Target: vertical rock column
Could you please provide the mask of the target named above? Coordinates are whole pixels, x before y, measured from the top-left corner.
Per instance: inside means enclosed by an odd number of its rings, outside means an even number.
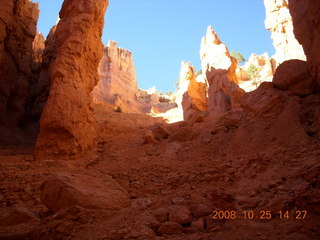
[[[302,44],[305,53],[307,57],[307,62],[309,66],[309,69],[313,76],[317,78],[318,83],[320,84],[320,0],[289,0],[289,8],[293,19],[294,33],[299,42]]]
[[[302,47],[294,36],[292,18],[289,11],[288,0],[264,0],[264,4],[266,9],[266,14],[265,27],[271,32],[271,36],[276,52],[273,58],[274,58],[276,62],[276,66],[287,60],[296,59],[305,60],[306,58]]]
[[[181,65],[180,75],[179,88],[180,95],[179,98],[178,106],[182,108],[183,112],[183,120],[187,121],[192,118],[193,115],[207,110],[207,88],[206,83],[198,82],[196,78],[196,74],[193,66],[188,63],[182,62]]]
[[[27,0],[21,0],[17,1],[11,0],[0,0],[0,85],[0,128],[5,127],[9,128],[19,126],[23,120],[25,115],[25,107],[28,94],[28,90],[33,77],[32,68],[32,52],[33,40],[37,33],[37,24],[39,13],[38,4]]]
[[[70,159],[80,157],[89,149],[93,146],[96,133],[94,126],[94,122],[91,93],[99,79],[97,70],[99,62],[103,54],[103,45],[101,41],[102,32],[104,24],[104,17],[108,2],[107,0],[65,0],[60,13],[60,20],[56,29],[56,47],[52,61],[49,68],[49,75],[51,79],[51,85],[48,99],[41,116],[40,131],[36,144],[35,155],[36,159]]]
[[[237,60],[231,57],[227,48],[220,40],[216,33],[214,31],[210,25],[207,30],[207,35],[202,40],[200,53],[202,62],[202,71],[206,78],[209,84],[208,95],[208,109],[209,115],[214,115],[223,113],[228,111],[240,109],[241,107],[240,102],[242,97],[245,92],[237,85],[237,77],[235,71],[237,67]]]

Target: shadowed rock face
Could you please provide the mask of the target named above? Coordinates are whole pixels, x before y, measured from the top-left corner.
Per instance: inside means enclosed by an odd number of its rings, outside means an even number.
[[[320,83],[320,53],[319,55],[320,47],[320,1],[316,0],[289,0],[289,8],[293,19],[294,33],[296,37],[302,46],[307,57],[307,61],[311,74],[317,78],[318,83]]]
[[[37,31],[36,27],[39,14],[38,6],[39,5],[28,0],[21,0],[17,1],[9,0],[1,1],[0,18],[0,126],[16,127],[22,122],[25,116],[25,107],[28,95],[28,90],[33,77],[32,68],[32,64],[33,60],[32,55],[32,44]]]
[[[101,39],[105,12],[108,4],[107,0],[96,1],[92,0],[81,1],[75,0],[65,0],[60,13],[60,21],[57,26],[56,31],[56,47],[53,59],[49,68],[49,75],[51,79],[51,86],[49,96],[41,117],[40,132],[37,142],[35,151],[36,157],[40,159],[47,158],[56,159],[54,158],[66,159],[75,158],[80,156],[92,146],[96,133],[93,124],[94,119],[93,117],[92,100],[90,95],[94,87],[98,81],[98,75],[97,68],[103,53],[103,46]]]

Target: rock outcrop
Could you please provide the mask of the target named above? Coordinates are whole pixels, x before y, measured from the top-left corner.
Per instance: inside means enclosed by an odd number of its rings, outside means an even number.
[[[273,41],[276,52],[274,57],[277,66],[281,63],[287,60],[294,59],[298,59],[305,60],[306,58],[302,47],[294,36],[293,31],[292,17],[291,16],[289,10],[288,0],[264,0],[264,4],[266,9],[266,14],[265,27],[271,31],[271,37]]]
[[[272,81],[275,69],[274,66],[274,59],[270,58],[268,54],[268,53],[261,54],[263,55],[252,54],[245,65],[242,67],[238,67],[236,71],[237,77],[239,84],[239,86],[247,92],[255,90],[262,82],[270,82]]]
[[[318,90],[317,84],[314,80],[314,77],[309,73],[307,62],[300,60],[296,59],[294,60],[290,60],[286,61],[279,65],[275,75],[273,81],[274,86],[282,90],[286,90],[296,95],[304,97]]]
[[[178,105],[182,107],[183,113],[183,120],[188,121],[195,113],[203,112],[207,110],[207,88],[206,83],[197,81],[196,74],[193,66],[188,63],[183,62],[181,63],[180,80],[179,86],[180,95]]]
[[[104,54],[101,60],[98,68],[100,80],[98,84],[95,88],[93,92],[94,100],[96,102],[101,102],[111,104],[121,101],[125,103],[128,102],[132,102],[136,100],[138,93],[138,86],[136,78],[135,68],[132,53],[128,50],[121,48],[117,47],[117,43],[113,41],[109,41],[108,46],[104,48]],[[125,111],[125,105],[121,108]]]
[[[28,102],[27,109],[27,118],[31,119],[36,121],[37,125],[39,125],[40,118],[45,104],[49,95],[50,85],[49,67],[53,59],[57,44],[56,43],[56,36],[55,32],[56,30],[56,26],[51,28],[51,29],[44,43],[42,41],[42,35],[40,34],[37,35],[33,43],[33,54],[35,58],[35,64],[37,69],[35,71],[36,75],[33,81],[32,87],[30,87],[29,92]]]
[[[93,116],[92,101],[91,93],[99,78],[97,68],[103,54],[103,46],[101,41],[102,31],[104,23],[104,15],[108,4],[108,0],[98,1],[89,0],[80,2],[75,0],[65,0],[60,13],[60,20],[56,29],[56,47],[53,58],[49,68],[49,74],[51,81],[50,91],[49,96],[41,117],[40,133],[37,141],[35,154],[36,158],[41,159],[49,158],[54,159],[58,158],[63,159],[75,158],[83,155],[86,151],[92,147],[96,136],[96,132],[93,124],[94,120]]]
[[[302,44],[304,51],[307,57],[307,61],[311,74],[316,77],[320,84],[320,57],[319,53],[320,45],[320,14],[319,16],[320,8],[320,2],[316,0],[307,0],[303,1],[295,0],[289,0],[289,6],[291,15],[293,19],[294,33],[299,42]]]
[[[205,75],[209,85],[208,94],[208,107],[209,115],[213,115],[223,113],[232,110],[240,109],[241,108],[240,104],[241,98],[244,92],[237,84],[237,79],[235,71],[237,67],[237,60],[231,57],[227,48],[220,40],[210,25],[207,30],[207,35],[202,40],[200,53],[202,62],[202,71]]]
[[[1,1],[0,18],[0,126],[15,127],[21,124],[25,116],[25,108],[28,96],[28,90],[33,77],[32,68],[33,56],[32,52],[33,40],[37,33],[37,22],[39,14],[38,5],[39,4],[26,0],[17,1],[10,0],[6,1]]]
[[[128,204],[128,199],[127,192],[114,180],[109,176],[105,176],[104,180],[77,174],[64,173],[52,177],[41,185],[41,200],[51,211],[56,212],[60,210],[75,206],[80,206],[86,208],[118,209],[124,207]]]
[[[155,87],[153,87],[147,90],[138,89],[138,83],[136,77],[134,62],[132,52],[126,49],[118,47],[116,41],[109,41],[108,46],[104,48],[104,55],[100,62],[98,70],[100,79],[99,82],[92,92],[94,103],[106,105],[116,111],[128,113],[148,113],[157,114],[162,113],[176,106],[175,104],[170,103],[160,102],[160,97]]]
[[[37,33],[34,39],[32,46],[33,57],[36,63],[37,62],[42,62],[42,57],[45,47],[45,40],[44,36],[40,33]]]

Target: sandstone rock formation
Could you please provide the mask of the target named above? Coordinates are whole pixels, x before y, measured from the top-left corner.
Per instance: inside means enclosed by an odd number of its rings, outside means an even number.
[[[17,1],[10,0],[6,1],[1,1],[0,18],[0,126],[10,126],[14,127],[20,125],[25,116],[25,108],[27,100],[29,87],[33,76],[32,69],[32,44],[37,32],[36,26],[39,14],[38,5],[39,4],[26,0]]]
[[[207,110],[207,88],[206,83],[198,82],[196,78],[196,74],[193,66],[188,63],[182,62],[181,64],[180,79],[180,83],[179,85],[182,96],[181,103],[177,103],[182,106],[183,112],[183,119],[186,121],[190,119],[195,113],[203,112]]]
[[[309,72],[307,62],[300,60],[294,59],[296,60],[290,60],[286,61],[279,65],[276,71],[273,81],[274,86],[282,90],[288,90],[294,94],[300,96],[306,96],[318,90],[318,86],[313,77]]]
[[[33,53],[33,57],[36,63],[37,62],[42,62],[42,57],[45,47],[45,40],[44,36],[41,33],[37,33],[33,41],[32,48]]]
[[[41,189],[41,200],[50,210],[54,212],[74,206],[80,206],[86,208],[118,209],[126,206],[128,202],[128,197],[126,191],[115,181],[109,176],[105,176],[105,180],[89,177],[84,175],[64,173],[54,176],[42,184]]]
[[[171,101],[175,102],[175,107],[171,104],[167,111],[163,113],[156,115],[163,118],[169,123],[179,122],[184,120],[187,121],[191,120],[194,116],[202,113],[207,111],[207,106],[208,102],[207,95],[207,85],[205,81],[201,78],[197,78],[194,68],[191,64],[183,61],[182,60],[181,65],[179,80],[177,89],[170,97]]]
[[[29,232],[35,228],[39,224],[40,220],[39,216],[33,211],[29,209],[23,204],[17,204],[7,209],[3,208],[0,209],[0,239],[24,239],[28,237]]]
[[[29,93],[27,109],[27,116],[28,118],[36,121],[37,125],[39,125],[40,118],[45,104],[47,100],[49,93],[50,87],[50,83],[49,68],[53,58],[57,46],[56,41],[56,36],[55,32],[56,30],[56,26],[51,28],[51,29],[43,45],[41,34],[37,35],[33,43],[33,54],[35,58],[36,64],[35,76],[33,80],[33,83],[29,90]]]
[[[238,67],[236,70],[237,78],[239,82],[239,86],[247,92],[255,90],[261,83],[262,82],[270,82],[272,81],[275,69],[273,67],[274,60],[269,57],[268,53],[261,54],[263,55],[252,54],[245,65],[242,67]],[[258,76],[253,76],[253,70],[256,70],[257,74],[256,75]]]
[[[150,113],[151,111],[158,112],[162,112],[175,106],[168,104],[163,104],[159,102],[159,95],[155,87],[147,90],[143,90],[138,88],[133,57],[131,51],[118,47],[116,41],[109,41],[108,46],[104,48],[104,55],[100,62],[98,70],[100,79],[97,85],[92,92],[94,103],[107,105],[117,111],[128,113]]]
[[[227,48],[220,40],[210,25],[207,30],[207,35],[202,40],[200,53],[202,62],[202,71],[205,75],[209,85],[208,94],[208,107],[209,115],[213,115],[222,113],[240,108],[240,101],[244,92],[237,84],[237,79],[235,71],[237,66],[237,61],[231,57]]]
[[[66,0],[63,4],[60,14],[60,20],[56,29],[56,48],[53,59],[49,68],[49,75],[51,79],[50,93],[41,118],[40,134],[37,140],[35,156],[39,159],[50,158],[54,159],[58,158],[67,159],[78,157],[92,147],[96,134],[93,124],[93,114],[91,93],[94,87],[98,82],[98,75],[97,68],[103,53],[103,46],[101,40],[105,11],[108,4],[108,0],[98,1],[88,0],[80,3],[75,0]]]
[[[105,102],[110,104],[114,104],[119,98],[124,102],[128,101],[132,101],[136,100],[138,92],[138,87],[135,70],[134,62],[132,57],[132,53],[128,50],[121,48],[117,48],[117,43],[113,41],[109,41],[108,46],[104,48],[104,53],[103,57],[100,62],[98,72],[99,70],[99,74],[100,80],[98,84],[93,91],[93,95],[96,102]]]
[[[307,62],[309,66],[311,72],[317,79],[320,84],[320,57],[319,53],[320,39],[320,17],[319,13],[320,9],[320,2],[316,0],[307,0],[303,1],[295,0],[289,0],[289,5],[291,16],[292,14],[294,29],[294,33],[299,42],[302,44],[304,51],[307,57]]]
[[[273,40],[274,46],[276,50],[275,56],[273,57],[276,61],[276,66],[286,60],[294,59],[298,59],[305,60],[306,58],[302,47],[296,39],[293,33],[293,29],[292,18],[290,14],[289,9],[288,0],[264,0],[264,4],[266,9],[266,16],[265,25],[267,29],[271,31],[271,37]]]

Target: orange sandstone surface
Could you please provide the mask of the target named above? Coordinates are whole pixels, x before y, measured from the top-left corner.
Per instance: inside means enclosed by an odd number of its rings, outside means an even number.
[[[120,240],[124,239],[151,240],[207,240],[320,239],[320,119],[319,64],[316,54],[320,38],[316,10],[320,7],[317,0],[289,0],[289,5],[284,5],[292,15],[294,31],[306,54],[307,61],[288,58],[274,70],[270,58],[266,55],[252,57],[251,62],[259,64],[265,73],[260,78],[268,78],[268,82],[261,81],[256,90],[246,93],[237,84],[241,82],[236,72],[237,64],[211,27],[201,44],[202,74],[196,78],[192,65],[182,62],[180,78],[180,89],[171,96],[159,96],[155,90],[145,91],[137,89],[132,59],[127,50],[120,50],[114,45],[104,50],[101,41],[104,14],[108,4],[107,0],[95,1],[65,0],[60,13],[60,22],[52,29],[44,44],[35,27],[38,11],[36,5],[27,0],[19,1],[11,0],[3,3],[0,11],[1,91],[1,120],[11,124],[1,125],[0,158],[0,239],[67,239]],[[169,124],[162,118],[146,115],[144,111],[164,111],[168,109],[181,121]],[[118,108],[120,103],[122,107],[144,106],[143,110],[122,112]],[[20,32],[22,23],[30,24],[30,33]],[[122,102],[110,102],[107,98],[117,93]],[[15,54],[22,55],[27,65],[13,59]],[[123,91],[122,80],[130,85],[128,91]],[[115,65],[110,64],[108,57],[116,59]],[[12,102],[7,100],[11,95],[16,101]],[[10,48],[7,43],[21,46]],[[109,53],[110,48],[121,54]],[[26,74],[33,68],[33,74]],[[101,98],[93,103],[93,98]],[[22,75],[17,69],[25,71]]]

